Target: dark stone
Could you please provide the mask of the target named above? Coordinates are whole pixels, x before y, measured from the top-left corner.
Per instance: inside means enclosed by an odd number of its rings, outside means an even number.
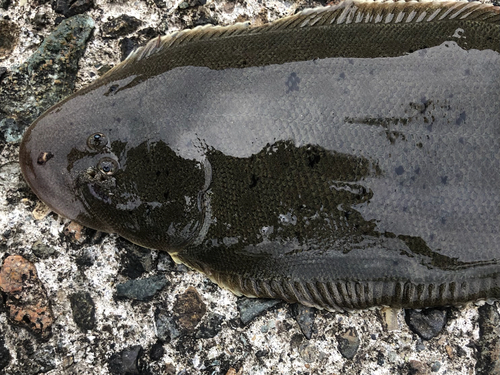
[[[201,320],[206,312],[206,307],[197,290],[190,286],[185,292],[177,297],[172,310],[178,326],[187,333],[193,332],[196,326]]]
[[[108,362],[108,367],[111,374],[118,375],[140,375],[140,372],[138,363],[139,357],[142,351],[142,347],[140,345],[136,345],[125,349],[118,353],[113,354],[110,358]]]
[[[19,33],[19,29],[15,23],[4,19],[0,19],[0,59],[4,58],[10,54],[16,45],[18,40]]]
[[[19,365],[17,374],[18,373],[25,375],[33,375],[47,372],[56,368],[54,347],[50,346],[44,346],[37,348],[35,347],[35,343],[29,340],[18,341],[16,349],[17,362]]]
[[[0,83],[1,81],[6,74],[7,72],[7,68],[5,67],[0,67]]]
[[[150,359],[154,361],[156,361],[162,358],[165,352],[162,342],[158,340],[151,348],[149,354]]]
[[[255,354],[255,356],[259,358],[266,357],[269,353],[269,351],[267,350],[258,350]]]
[[[312,307],[308,307],[298,303],[291,305],[291,310],[292,314],[299,325],[302,332],[307,339],[310,339],[312,335],[314,327],[314,322],[316,309]]]
[[[3,10],[7,10],[11,3],[11,0],[0,0],[0,8],[5,9]]]
[[[5,347],[5,343],[3,335],[3,333],[0,337],[0,370],[1,370],[8,366],[12,357],[11,356],[10,351]]]
[[[282,301],[270,299],[254,299],[243,297],[237,300],[237,306],[240,314],[240,318],[243,324],[246,325],[258,316],[262,314],[272,307],[274,307]]]
[[[76,324],[80,329],[83,332],[94,329],[96,321],[95,316],[95,305],[93,300],[88,292],[80,292],[69,295],[73,318]]]
[[[94,0],[53,0],[51,5],[53,10],[57,13],[63,15],[68,18],[86,12],[94,6]]]
[[[430,308],[428,309],[423,309],[420,311],[408,309],[405,310],[405,320],[411,330],[417,334],[424,340],[429,340],[440,333],[446,324],[447,320],[447,309],[440,309]]]
[[[135,279],[141,276],[143,273],[152,271],[153,267],[153,263],[151,254],[151,250],[135,245],[124,239],[119,238],[116,242],[116,245],[120,252],[122,268],[119,272],[124,276],[131,279]]]
[[[116,295],[119,298],[128,298],[143,301],[148,301],[159,291],[169,284],[165,276],[161,275],[157,275],[148,278],[136,280],[131,280],[124,283],[118,284],[116,287],[117,292]]]
[[[38,241],[33,244],[31,249],[36,256],[41,259],[47,259],[52,256],[56,254],[56,253],[55,249],[42,243],[41,241]]]
[[[478,353],[478,357],[475,370],[477,375],[481,375],[500,374],[500,317],[495,305],[485,304],[478,309],[479,315],[478,324],[479,322],[479,335],[480,337],[477,345]]]
[[[344,358],[351,359],[355,356],[360,344],[359,338],[355,329],[356,328],[349,328],[345,333],[337,336],[338,344],[338,349]]]
[[[383,353],[382,352],[378,352],[377,357],[377,363],[379,366],[383,366],[385,362],[385,358]]]
[[[196,333],[195,338],[212,338],[216,336],[220,332],[222,328],[221,324],[222,324],[224,320],[224,316],[215,313],[210,315],[206,321],[201,324]]]
[[[129,34],[133,32],[139,28],[142,23],[140,20],[134,17],[123,14],[115,18],[111,18],[101,26],[102,36],[106,38],[115,38]]]

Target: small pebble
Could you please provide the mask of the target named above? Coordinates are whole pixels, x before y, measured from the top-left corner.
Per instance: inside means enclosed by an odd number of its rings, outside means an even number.
[[[246,325],[258,316],[266,311],[272,307],[282,302],[278,300],[266,299],[254,299],[243,297],[237,300],[237,306],[240,313],[240,318],[243,324]]]
[[[168,343],[173,340],[183,335],[175,320],[172,316],[165,313],[163,308],[159,308],[156,312],[155,317],[156,337],[164,343]]]
[[[43,259],[47,259],[56,254],[56,253],[55,249],[51,247],[44,244],[40,240],[38,241],[37,241],[33,244],[31,249],[32,251],[38,258]]]
[[[106,22],[102,25],[101,30],[103,37],[110,38],[116,38],[120,36],[124,36],[138,29],[142,23],[140,20],[132,16],[123,14],[115,18],[111,18]]]
[[[95,305],[93,300],[91,296],[88,292],[80,292],[69,295],[73,318],[76,324],[82,332],[86,332],[87,330],[91,330],[95,328]]]
[[[397,318],[399,313],[400,309],[397,309],[388,307],[384,307],[379,310],[379,314],[382,320],[382,324],[385,330],[389,332],[395,331],[400,329],[399,323]]]
[[[141,353],[142,349],[141,345],[137,345],[125,349],[118,353],[112,355],[108,362],[108,367],[111,374],[116,375],[140,375],[140,371],[138,367],[138,359]]]
[[[477,344],[477,349],[478,356],[476,366],[476,374],[482,374],[486,375],[495,374],[500,374],[500,316],[495,305],[485,304],[478,309],[479,315],[478,324],[479,322],[479,340]]]
[[[337,335],[338,344],[338,348],[343,357],[348,359],[352,359],[355,355],[359,347],[360,343],[359,338],[357,332],[354,328],[349,328],[346,332],[338,336]]]
[[[174,303],[172,311],[179,327],[186,332],[189,333],[193,332],[196,327],[206,313],[206,306],[198,292],[194,287],[189,287],[183,294],[179,295]]]
[[[94,0],[52,0],[52,9],[57,13],[62,14],[66,17],[69,17],[86,12],[94,6]]]
[[[169,284],[168,280],[162,275],[157,275],[144,279],[132,280],[116,285],[116,296],[119,298],[128,298],[143,301],[147,301],[153,298],[155,294]]]
[[[122,238],[118,238],[116,241],[116,246],[120,253],[120,260],[121,267],[120,274],[127,278],[134,279],[139,278],[143,273],[153,271],[153,264],[151,250],[136,245]]]
[[[417,334],[424,340],[429,340],[440,333],[446,324],[447,320],[447,310],[430,308],[428,309],[423,309],[420,311],[409,309],[405,309],[405,320],[411,330]]]
[[[154,361],[156,361],[162,358],[165,352],[165,350],[162,342],[158,340],[151,348],[149,354],[150,359]]]
[[[314,327],[314,321],[315,317],[316,309],[312,307],[308,307],[298,303],[291,305],[292,314],[299,325],[302,332],[307,339],[311,339]]]
[[[408,363],[408,375],[427,375],[429,374],[429,370],[427,366],[421,362],[416,360],[410,360]]]
[[[10,54],[15,47],[18,41],[19,30],[15,23],[4,19],[0,19],[0,59],[2,59]]]
[[[435,362],[431,365],[431,372],[435,372],[439,371],[439,370],[441,367],[441,363],[437,361]]]
[[[318,353],[317,354],[317,349],[314,345],[307,343],[303,343],[299,348],[299,354],[302,359],[307,363],[311,363],[315,361]]]

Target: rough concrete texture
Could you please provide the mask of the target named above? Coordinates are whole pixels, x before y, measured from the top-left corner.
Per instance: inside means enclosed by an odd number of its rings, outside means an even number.
[[[491,334],[498,321],[498,305],[489,306],[480,317],[475,304],[450,309],[445,327],[436,337],[425,342],[408,328],[403,311],[371,310],[346,313],[300,312],[283,303],[277,304],[244,325],[241,320],[236,297],[207,280],[204,276],[174,265],[165,254],[139,248],[119,238],[78,227],[53,214],[48,215],[22,179],[17,159],[20,135],[30,121],[61,95],[85,85],[114,65],[135,46],[159,34],[207,23],[226,25],[241,21],[261,23],[294,13],[298,9],[322,4],[317,2],[266,0],[227,1],[211,0],[148,0],[144,1],[104,0],[87,1],[3,0],[0,4],[0,20],[10,28],[0,36],[12,35],[12,41],[2,40],[0,58],[0,254],[3,263],[11,255],[19,255],[34,265],[40,284],[37,289],[46,293],[54,319],[49,337],[42,337],[27,324],[14,324],[8,310],[9,296],[4,289],[0,313],[0,374],[32,374],[307,374],[493,374],[498,368],[497,335]],[[58,35],[75,36],[62,45],[50,44],[51,62],[27,69],[39,56],[37,51],[61,23],[67,28],[65,17],[79,13],[79,34],[58,29]],[[145,296],[133,291],[146,286]],[[146,280],[139,284],[129,283],[135,279]],[[485,361],[476,366],[476,358]]]

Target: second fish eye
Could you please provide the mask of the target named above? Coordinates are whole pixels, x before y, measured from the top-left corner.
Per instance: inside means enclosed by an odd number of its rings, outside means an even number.
[[[104,158],[99,161],[99,162],[97,166],[98,170],[102,173],[109,176],[113,175],[118,169],[118,163],[116,160],[109,158]]]
[[[108,143],[108,139],[105,134],[99,132],[92,134],[87,140],[87,144],[90,149],[95,150],[100,150],[105,147]]]

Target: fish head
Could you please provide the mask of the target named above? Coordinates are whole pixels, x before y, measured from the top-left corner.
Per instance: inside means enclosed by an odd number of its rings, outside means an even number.
[[[153,131],[137,123],[137,118],[116,108],[108,108],[106,102],[92,99],[92,103],[88,103],[77,95],[58,104],[47,111],[30,126],[24,135],[20,149],[20,165],[24,177],[36,195],[55,212],[82,225],[101,231],[118,234],[142,246],[174,252],[192,241],[200,233],[204,218],[203,196],[206,184],[206,176],[203,163],[178,156],[164,139],[148,137]]]

